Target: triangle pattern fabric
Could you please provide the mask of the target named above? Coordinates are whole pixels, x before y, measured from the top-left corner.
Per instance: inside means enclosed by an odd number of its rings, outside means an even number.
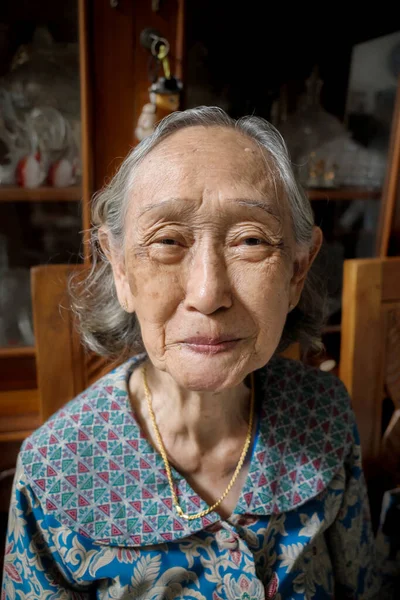
[[[125,547],[150,545],[181,539],[212,525],[221,519],[216,512],[211,513],[205,518],[187,522],[176,514],[161,456],[150,444],[140,429],[129,402],[128,383],[132,371],[147,357],[143,355],[131,359],[107,375],[65,406],[24,442],[20,453],[26,476],[45,511],[65,526],[99,543]],[[256,373],[257,394],[260,404],[258,432],[246,481],[234,512],[238,514],[268,515],[291,510],[324,491],[341,467],[353,442],[354,418],[346,390],[338,379],[319,370],[308,368],[298,362],[274,357],[267,366]],[[171,470],[183,510],[192,513],[207,509],[207,504],[194,491],[179,473]]]

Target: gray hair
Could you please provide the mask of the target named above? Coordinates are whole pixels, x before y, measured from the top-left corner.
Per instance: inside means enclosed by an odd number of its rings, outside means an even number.
[[[70,283],[73,309],[78,317],[78,325],[82,339],[90,349],[101,355],[117,358],[123,358],[143,350],[139,324],[135,316],[124,311],[118,301],[110,262],[101,250],[99,242],[99,227],[105,227],[116,246],[122,248],[124,243],[124,227],[127,208],[137,168],[148,154],[165,139],[181,129],[194,126],[231,128],[252,139],[266,154],[273,169],[273,178],[280,183],[290,209],[294,239],[297,244],[310,247],[314,220],[310,203],[302,188],[297,184],[285,143],[281,135],[270,123],[258,117],[250,116],[234,120],[218,107],[199,107],[192,109],[174,112],[159,123],[154,132],[130,152],[113,178],[93,199],[91,238],[92,266],[88,275],[83,279],[73,278]],[[325,297],[321,290],[321,281],[311,270],[307,277],[299,303],[288,315],[277,352],[282,351],[293,342],[299,341],[304,350],[321,347],[320,337],[324,316]]]

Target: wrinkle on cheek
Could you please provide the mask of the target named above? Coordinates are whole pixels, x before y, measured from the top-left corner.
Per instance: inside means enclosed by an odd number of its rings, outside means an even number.
[[[129,274],[128,279],[130,289],[133,296],[136,297],[138,292],[137,279],[135,275],[133,270],[131,270]]]
[[[153,278],[146,269],[139,270],[138,268],[131,264],[129,270],[128,279],[131,292],[134,297],[138,297],[140,289],[142,291],[148,288],[148,284],[151,280]],[[154,290],[149,293],[150,297],[155,299],[159,297],[159,292],[156,290]]]
[[[286,289],[290,282],[292,277],[293,271],[292,263],[289,258],[287,254],[282,254],[279,256],[271,257],[271,261],[269,263],[269,267],[271,271],[269,278],[275,282],[277,279],[281,279],[282,284]]]
[[[148,268],[149,254],[147,249],[136,246],[130,250],[126,262],[126,270],[129,284],[132,295],[136,297],[138,293],[139,278],[143,285],[147,277],[142,273],[148,273]],[[140,268],[143,263],[147,264],[145,269]],[[141,274],[137,275],[139,271]]]

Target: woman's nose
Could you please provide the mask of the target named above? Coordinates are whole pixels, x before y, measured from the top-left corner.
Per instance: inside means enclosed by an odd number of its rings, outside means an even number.
[[[189,266],[186,281],[185,307],[189,310],[195,310],[207,315],[213,314],[221,308],[228,309],[232,304],[232,292],[226,264],[225,257],[212,249],[208,248],[197,252],[194,256]]]

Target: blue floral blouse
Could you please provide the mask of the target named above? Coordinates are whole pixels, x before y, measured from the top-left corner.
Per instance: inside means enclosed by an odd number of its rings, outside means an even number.
[[[141,599],[252,600],[378,598],[378,584],[374,564],[374,550],[356,426],[347,393],[338,378],[295,362],[277,357],[255,374],[259,406],[258,428],[246,481],[233,514],[225,521],[216,513],[188,522],[175,513],[162,459],[143,435],[130,405],[127,385],[131,372],[143,360],[143,356],[132,359],[102,379],[64,407],[24,442],[20,451],[11,502],[1,600],[110,599]],[[182,508],[187,512],[197,512],[208,507],[176,470],[172,470]]]

